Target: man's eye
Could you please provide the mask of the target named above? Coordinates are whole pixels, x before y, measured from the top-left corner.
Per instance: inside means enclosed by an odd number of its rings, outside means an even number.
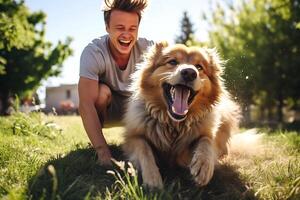
[[[125,29],[123,28],[125,27],[119,26],[115,28],[120,31]]]
[[[179,64],[177,60],[173,59],[169,61],[168,60],[168,64],[170,64],[174,66],[178,65]]]
[[[203,70],[203,66],[199,64],[196,64],[195,67],[199,70]]]

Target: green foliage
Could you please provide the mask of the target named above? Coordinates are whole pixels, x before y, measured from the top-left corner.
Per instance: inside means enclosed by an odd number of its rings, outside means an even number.
[[[273,108],[277,105],[278,116],[278,120],[282,121],[282,108],[286,100],[290,98],[296,103],[299,98],[299,91],[300,79],[298,75],[300,72],[300,59],[299,55],[300,51],[300,30],[296,27],[300,20],[299,12],[300,8],[300,0],[266,0],[266,1],[252,0],[248,1],[244,1],[239,4],[222,7],[218,6],[214,11],[211,19],[212,28],[210,32],[211,45],[215,46],[220,50],[222,55],[228,60],[225,72],[225,78],[229,88],[245,105],[255,104],[258,100],[262,106],[270,110],[269,114]]]
[[[45,40],[45,36],[46,14],[42,12],[30,12],[28,8],[25,6],[24,1],[10,0],[1,0],[0,5],[0,72],[0,96],[5,109],[6,109],[9,96],[16,94],[20,96],[28,91],[35,90],[43,79],[52,76],[57,76],[61,71],[63,61],[70,55],[73,53],[69,46],[71,42],[71,38],[67,38],[65,42],[60,42],[60,40],[56,46]],[[5,112],[0,111],[0,114]]]
[[[18,112],[11,116],[11,123],[12,123],[11,127],[13,131],[13,134],[22,136],[22,135],[26,136],[33,135],[37,135],[53,139],[59,135],[60,135],[62,130],[54,123],[50,121],[48,122],[43,120],[43,114],[38,112],[34,112],[27,114],[26,114]]]
[[[114,163],[118,166],[119,170],[108,170],[107,173],[112,175],[115,179],[115,183],[110,191],[107,188],[104,199],[127,199],[138,200],[155,199],[152,197],[147,197],[145,193],[143,188],[140,185],[138,181],[137,171],[136,170],[131,163],[128,163],[128,167],[125,166],[125,162],[123,161],[114,161]]]
[[[32,42],[34,38],[34,33],[27,31],[33,28],[29,21],[27,17],[29,14],[27,9],[23,5],[23,1],[0,0],[1,5],[0,10],[1,8],[1,22],[0,20],[1,26],[0,30],[1,38],[0,47],[3,48],[10,49],[14,47],[19,48],[27,47],[32,45]],[[42,18],[46,16],[42,13],[35,13]]]
[[[43,114],[39,112],[34,112],[27,114],[19,112],[15,112],[6,120],[0,121],[0,125],[2,126],[2,132],[7,134],[11,134],[21,136],[34,136],[32,135],[46,137],[50,139],[53,139],[60,135],[61,135],[62,130],[57,124],[52,121],[46,121],[45,118],[44,114]]]

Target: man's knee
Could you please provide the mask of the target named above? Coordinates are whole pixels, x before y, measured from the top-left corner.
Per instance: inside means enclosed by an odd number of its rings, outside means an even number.
[[[102,111],[110,104],[111,100],[111,96],[112,96],[110,88],[107,85],[103,84],[99,84],[98,95],[98,97],[96,101],[96,106],[99,111]]]

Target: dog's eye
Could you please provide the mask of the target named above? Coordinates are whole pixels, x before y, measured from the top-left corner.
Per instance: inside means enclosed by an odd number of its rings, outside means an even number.
[[[173,59],[169,61],[168,60],[168,64],[170,64],[174,66],[178,65],[179,64],[177,60]]]
[[[199,64],[196,64],[195,67],[199,70],[203,70],[203,66]]]

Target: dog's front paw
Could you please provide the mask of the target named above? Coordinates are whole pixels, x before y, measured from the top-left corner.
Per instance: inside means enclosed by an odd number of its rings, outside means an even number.
[[[155,188],[162,189],[163,187],[163,183],[162,178],[159,172],[158,168],[152,168],[150,167],[146,170],[142,171],[143,183],[145,185],[151,189]]]
[[[191,162],[190,167],[190,171],[191,173],[194,177],[195,182],[200,186],[204,186],[208,184],[208,183],[211,179],[213,175],[214,169],[214,165],[215,163],[213,158],[209,158],[204,156],[194,156]]]

